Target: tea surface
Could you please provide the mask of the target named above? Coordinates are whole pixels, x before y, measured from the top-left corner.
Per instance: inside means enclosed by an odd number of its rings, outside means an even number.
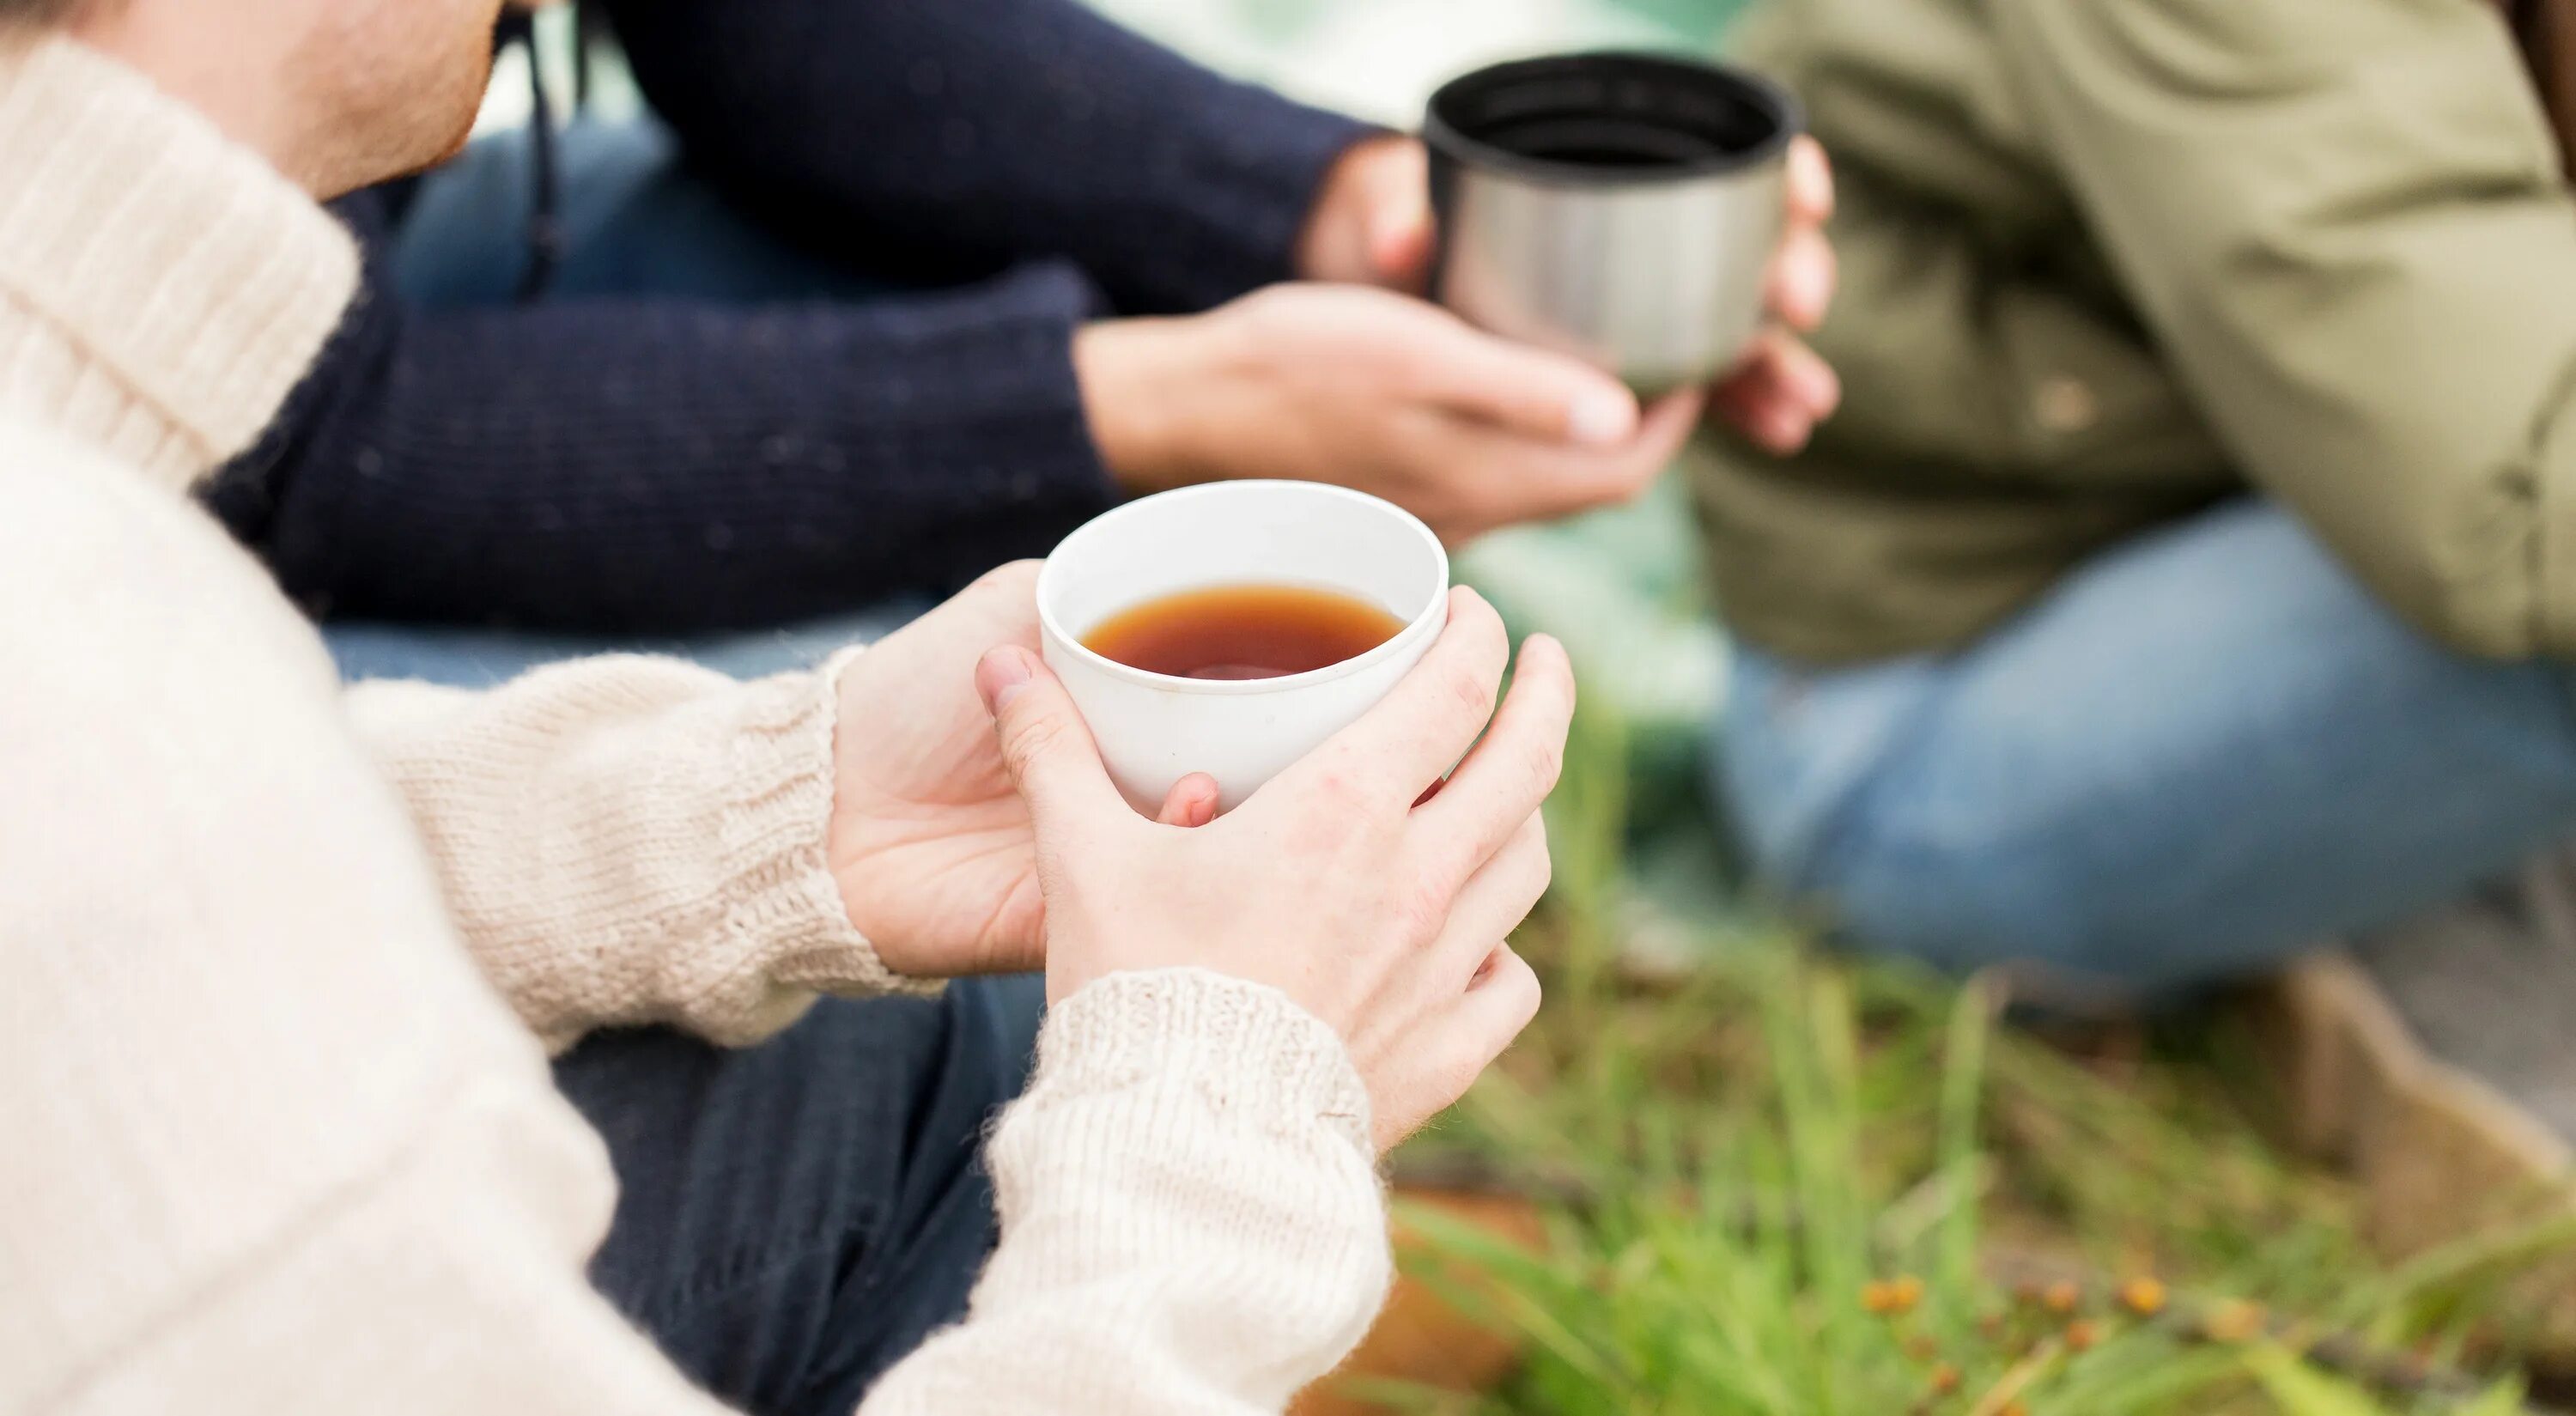
[[[1392,639],[1405,623],[1373,603],[1334,591],[1283,584],[1244,584],[1201,588],[1153,599],[1109,617],[1082,636],[1084,647],[1120,663],[1156,674],[1212,680],[1245,680],[1285,676],[1323,668],[1363,654]]]

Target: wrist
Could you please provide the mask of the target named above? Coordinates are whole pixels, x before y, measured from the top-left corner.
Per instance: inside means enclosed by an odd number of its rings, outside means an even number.
[[[1174,966],[1106,973],[1051,1004],[1028,1094],[1038,1104],[1111,1090],[1131,1090],[1140,1078],[1166,1080],[1177,1089],[1226,1102],[1222,1109],[1232,1121],[1266,1131],[1319,1127],[1345,1141],[1365,1160],[1374,1160],[1368,1090],[1340,1034],[1276,987],[1201,967]]]
[[[1215,364],[1206,354],[1206,319],[1200,318],[1114,319],[1083,326],[1073,337],[1073,362],[1094,444],[1113,480],[1129,495],[1145,495],[1206,479],[1194,427],[1193,411],[1204,398],[1204,386]]]

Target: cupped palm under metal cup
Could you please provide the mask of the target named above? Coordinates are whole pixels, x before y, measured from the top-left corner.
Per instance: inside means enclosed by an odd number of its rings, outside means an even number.
[[[1086,720],[1111,779],[1131,802],[1150,815],[1182,777],[1203,771],[1217,780],[1221,810],[1232,810],[1265,782],[1367,712],[1421,659],[1446,625],[1450,566],[1441,542],[1419,519],[1382,499],[1338,487],[1291,481],[1218,482],[1144,497],[1108,511],[1069,535],[1048,558],[1036,586],[1044,656]],[[1194,679],[1155,673],[1107,658],[1083,643],[1105,620],[1136,606],[1177,593],[1228,585],[1286,585],[1331,591],[1381,608],[1404,625],[1393,637],[1362,654],[1310,672],[1259,679]]]
[[[1424,129],[1441,240],[1432,278],[1435,298],[1470,322],[1502,336],[1576,355],[1650,395],[1709,381],[1734,363],[1763,320],[1765,272],[1783,227],[1785,152],[1802,123],[1795,100],[1780,85],[1747,71],[1665,55],[1594,53],[1521,60],[1478,70],[1443,85],[1430,99]]]

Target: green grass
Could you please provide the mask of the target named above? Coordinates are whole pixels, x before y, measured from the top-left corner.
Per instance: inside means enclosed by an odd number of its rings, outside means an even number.
[[[1385,1388],[1392,1405],[1453,1412],[1853,1415],[1920,1413],[2490,1413],[2526,1410],[2519,1364],[2529,1342],[2503,1286],[2576,1241],[2564,1217],[2479,1236],[2400,1266],[2381,1262],[2359,1235],[2357,1197],[2343,1181],[2273,1146],[2247,1024],[2224,1016],[2095,1032],[2075,1048],[1997,1022],[1998,998],[1900,968],[1833,961],[1783,931],[1711,940],[1704,968],[1649,989],[1623,979],[1617,965],[1625,790],[1618,725],[1587,711],[1552,815],[1560,888],[1525,942],[1552,982],[1548,1007],[1530,1036],[1397,1171],[1545,1195],[1549,1243],[1532,1254],[1428,1210],[1410,1216],[1433,1243],[1419,1271],[1484,1323],[1520,1338],[1529,1360],[1506,1390],[1473,1399]],[[2161,1305],[2128,1301],[2124,1286],[2150,1276],[2164,1289]]]

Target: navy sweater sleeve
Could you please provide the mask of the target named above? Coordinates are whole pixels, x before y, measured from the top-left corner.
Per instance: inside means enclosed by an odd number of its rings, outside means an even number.
[[[610,0],[605,5],[645,92],[710,177],[825,238],[881,243],[912,263],[943,257],[987,265],[1039,255],[1065,255],[1098,281],[1120,310],[1136,312],[1201,309],[1289,275],[1293,249],[1329,164],[1365,131],[1360,124],[1215,75],[1067,0]]]
[[[325,356],[258,447],[215,479],[208,502],[316,615],[497,624],[608,632],[683,631],[769,624],[849,608],[900,590],[940,589],[1011,557],[1034,554],[1113,497],[1091,443],[1068,348],[1097,296],[1062,264],[1028,266],[960,291],[857,306],[827,303],[742,307],[663,299],[572,301],[475,311],[415,311],[386,293],[372,259],[367,284]],[[341,205],[362,235],[382,231],[374,193]]]
[[[374,261],[344,330],[259,446],[219,475],[207,500],[301,603],[323,615],[642,634],[764,625],[846,609],[902,590],[941,590],[992,564],[1043,549],[1115,495],[1090,438],[1069,353],[1073,331],[1110,301],[1129,310],[1203,307],[1282,276],[1324,168],[1360,131],[1355,124],[1216,77],[1062,0],[621,0],[611,6],[640,75],[700,170],[791,230],[904,278],[977,280],[955,291],[858,304],[734,307],[653,297],[455,311],[406,307]],[[390,199],[371,191],[339,205],[360,236],[379,250],[390,232]]]

